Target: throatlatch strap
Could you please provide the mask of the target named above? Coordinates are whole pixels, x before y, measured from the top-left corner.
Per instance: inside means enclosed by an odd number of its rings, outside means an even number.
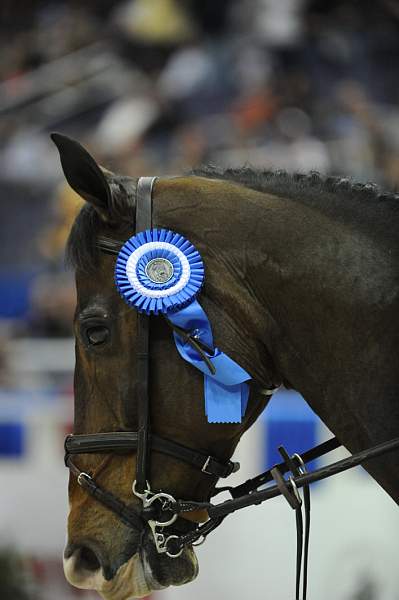
[[[146,488],[146,478],[149,472],[149,463],[148,440],[150,426],[149,411],[149,392],[148,388],[149,372],[149,318],[146,314],[139,313],[137,317],[137,345],[136,396],[138,416],[138,439],[137,456],[136,479],[136,491],[142,494]],[[136,196],[136,234],[152,227],[152,188],[156,177],[143,177],[138,180]]]

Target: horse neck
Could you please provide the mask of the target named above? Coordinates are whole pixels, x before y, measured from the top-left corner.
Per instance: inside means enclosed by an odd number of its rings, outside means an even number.
[[[210,316],[216,339],[228,345],[231,338],[235,341],[225,349],[265,387],[272,387],[282,381],[288,382],[291,378],[277,361],[282,333],[287,334],[287,328],[294,315],[286,296],[286,292],[298,294],[304,286],[296,276],[299,267],[298,250],[305,236],[301,228],[303,214],[292,201],[265,194],[227,182],[193,177],[158,181],[155,188],[154,201],[154,223],[182,233],[196,245],[204,258],[206,267],[206,284],[200,301]],[[260,412],[266,400],[259,398],[256,413]],[[280,315],[284,316],[284,326],[282,331]]]
[[[259,381],[267,385],[281,381],[300,392],[322,420],[349,450],[353,452],[395,436],[399,419],[397,397],[399,374],[397,367],[397,336],[395,327],[398,312],[397,273],[399,250],[395,235],[387,238],[386,231],[394,226],[396,217],[378,207],[368,206],[367,210],[349,201],[333,204],[322,198],[312,204],[259,192],[224,181],[193,178],[158,183],[154,204],[156,223],[180,231],[195,243],[204,257],[206,268],[206,285],[201,300],[210,316],[216,339],[223,340],[223,348]],[[391,483],[397,480],[397,465],[391,467],[378,466],[367,469],[397,501],[397,493]],[[265,404],[257,399],[239,433],[251,425]],[[393,416],[388,422],[381,417],[385,414]]]
[[[337,281],[345,287],[341,274],[337,272],[336,246],[344,246],[350,255],[354,231],[347,229],[321,210],[287,198],[262,193],[229,182],[193,177],[158,182],[155,189],[154,212],[155,223],[182,232],[198,247],[205,260],[206,268],[206,287],[201,302],[215,312],[212,324],[219,340],[226,337],[223,324],[228,319],[238,339],[236,348],[232,348],[232,355],[264,385],[282,382],[291,385],[308,396],[318,395],[324,384],[319,367],[321,363],[328,366],[322,370],[325,379],[332,378],[333,370],[328,367],[330,349],[326,348],[326,337],[339,345],[346,336],[344,322],[340,333],[331,331],[332,324],[336,328],[335,313],[340,309],[338,297],[341,293]]]

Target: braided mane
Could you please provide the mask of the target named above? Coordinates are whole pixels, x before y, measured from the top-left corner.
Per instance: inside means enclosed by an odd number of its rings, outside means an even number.
[[[269,171],[245,167],[237,169],[221,169],[214,166],[203,166],[190,173],[197,176],[228,181],[265,193],[313,204],[350,202],[363,204],[363,211],[366,205],[383,202],[384,206],[391,205],[394,210],[399,210],[399,193],[382,191],[375,183],[359,183],[346,178],[328,176],[324,177],[314,170],[307,174],[296,173],[291,174],[283,170]],[[98,259],[98,251],[95,240],[104,224],[92,205],[85,204],[76,219],[71,231],[67,245],[67,262],[76,268],[88,271],[95,269]],[[110,221],[119,224],[132,218],[132,183],[135,179],[111,174],[110,184],[113,200],[112,206],[109,207]]]

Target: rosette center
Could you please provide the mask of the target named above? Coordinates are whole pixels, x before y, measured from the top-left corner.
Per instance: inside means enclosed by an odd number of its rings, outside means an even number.
[[[179,234],[168,230],[153,229],[138,233],[126,242],[119,253],[115,269],[115,278],[117,287],[124,300],[139,311],[148,314],[164,314],[175,311],[186,306],[194,301],[202,286],[204,278],[204,268],[200,254],[191,243]]]
[[[171,262],[165,258],[154,258],[148,262],[145,268],[145,272],[150,281],[154,283],[160,284],[164,284],[168,282],[173,276],[174,272],[174,268]]]

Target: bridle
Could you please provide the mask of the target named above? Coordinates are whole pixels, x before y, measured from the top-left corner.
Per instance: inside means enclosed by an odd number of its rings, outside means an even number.
[[[208,453],[187,447],[151,433],[149,413],[150,408],[149,389],[149,316],[138,312],[137,331],[136,372],[136,385],[135,398],[137,406],[138,430],[133,432],[114,432],[94,434],[68,435],[65,441],[65,464],[77,478],[78,484],[101,503],[118,515],[123,522],[139,531],[143,531],[148,524],[152,531],[158,553],[165,553],[170,557],[179,556],[184,548],[173,551],[170,543],[178,538],[174,533],[166,537],[160,530],[171,526],[177,520],[178,514],[160,510],[160,503],[175,501],[171,495],[163,492],[152,493],[149,483],[149,471],[150,449],[171,456],[189,464],[215,480],[225,478],[239,469],[239,463],[228,460],[224,462]],[[112,494],[99,486],[90,474],[82,472],[72,460],[72,456],[85,453],[121,453],[136,452],[136,475],[133,485],[133,493],[142,500],[143,508],[140,515],[128,507]],[[152,224],[152,189],[155,178],[143,177],[138,180],[136,192],[136,233],[150,228]],[[120,242],[106,238],[100,238],[96,245],[104,252],[110,254],[118,254],[121,248]],[[205,349],[187,332],[182,331],[177,327],[171,325],[173,329],[194,345],[200,354],[207,359]],[[161,517],[161,512],[166,513],[166,518]]]
[[[185,462],[211,477],[215,483],[218,478],[225,478],[239,469],[239,464],[229,460],[224,462],[204,451],[187,447],[151,433],[149,386],[149,349],[150,316],[138,312],[136,366],[136,399],[138,420],[138,431],[69,435],[65,439],[65,463],[81,487],[95,499],[114,513],[128,526],[143,534],[146,529],[150,528],[157,553],[173,558],[180,556],[186,546],[202,543],[210,532],[220,525],[226,516],[242,508],[258,504],[282,494],[296,514],[297,532],[297,570],[296,599],[300,598],[300,581],[302,558],[304,558],[303,583],[303,598],[306,599],[307,573],[307,560],[310,518],[310,503],[309,484],[346,470],[367,460],[399,448],[399,438],[378,445],[308,474],[305,464],[339,447],[341,442],[334,438],[302,454],[289,456],[283,447],[278,448],[284,461],[260,475],[236,487],[215,488],[212,497],[223,491],[229,492],[232,498],[217,504],[176,499],[166,491],[152,491],[149,479],[151,451],[159,452]],[[74,462],[72,456],[82,454],[99,453],[103,454],[136,452],[136,474],[132,488],[134,495],[142,501],[142,507],[139,514],[109,491],[102,488],[90,473],[82,472]],[[136,191],[136,233],[152,228],[152,189],[156,177],[143,177],[138,180]],[[206,510],[210,519],[202,524],[194,524],[183,532],[176,522],[179,517],[196,510]],[[175,332],[194,348],[202,359],[209,362],[209,349],[198,342],[192,332],[184,330],[169,323]],[[97,247],[105,253],[117,255],[121,248],[121,242],[107,238],[98,238]],[[305,528],[302,517],[302,501],[298,490],[304,487]],[[261,391],[259,386],[258,391],[271,396],[276,388]],[[274,485],[264,486],[274,480]],[[283,477],[287,473],[292,473],[288,478]]]

